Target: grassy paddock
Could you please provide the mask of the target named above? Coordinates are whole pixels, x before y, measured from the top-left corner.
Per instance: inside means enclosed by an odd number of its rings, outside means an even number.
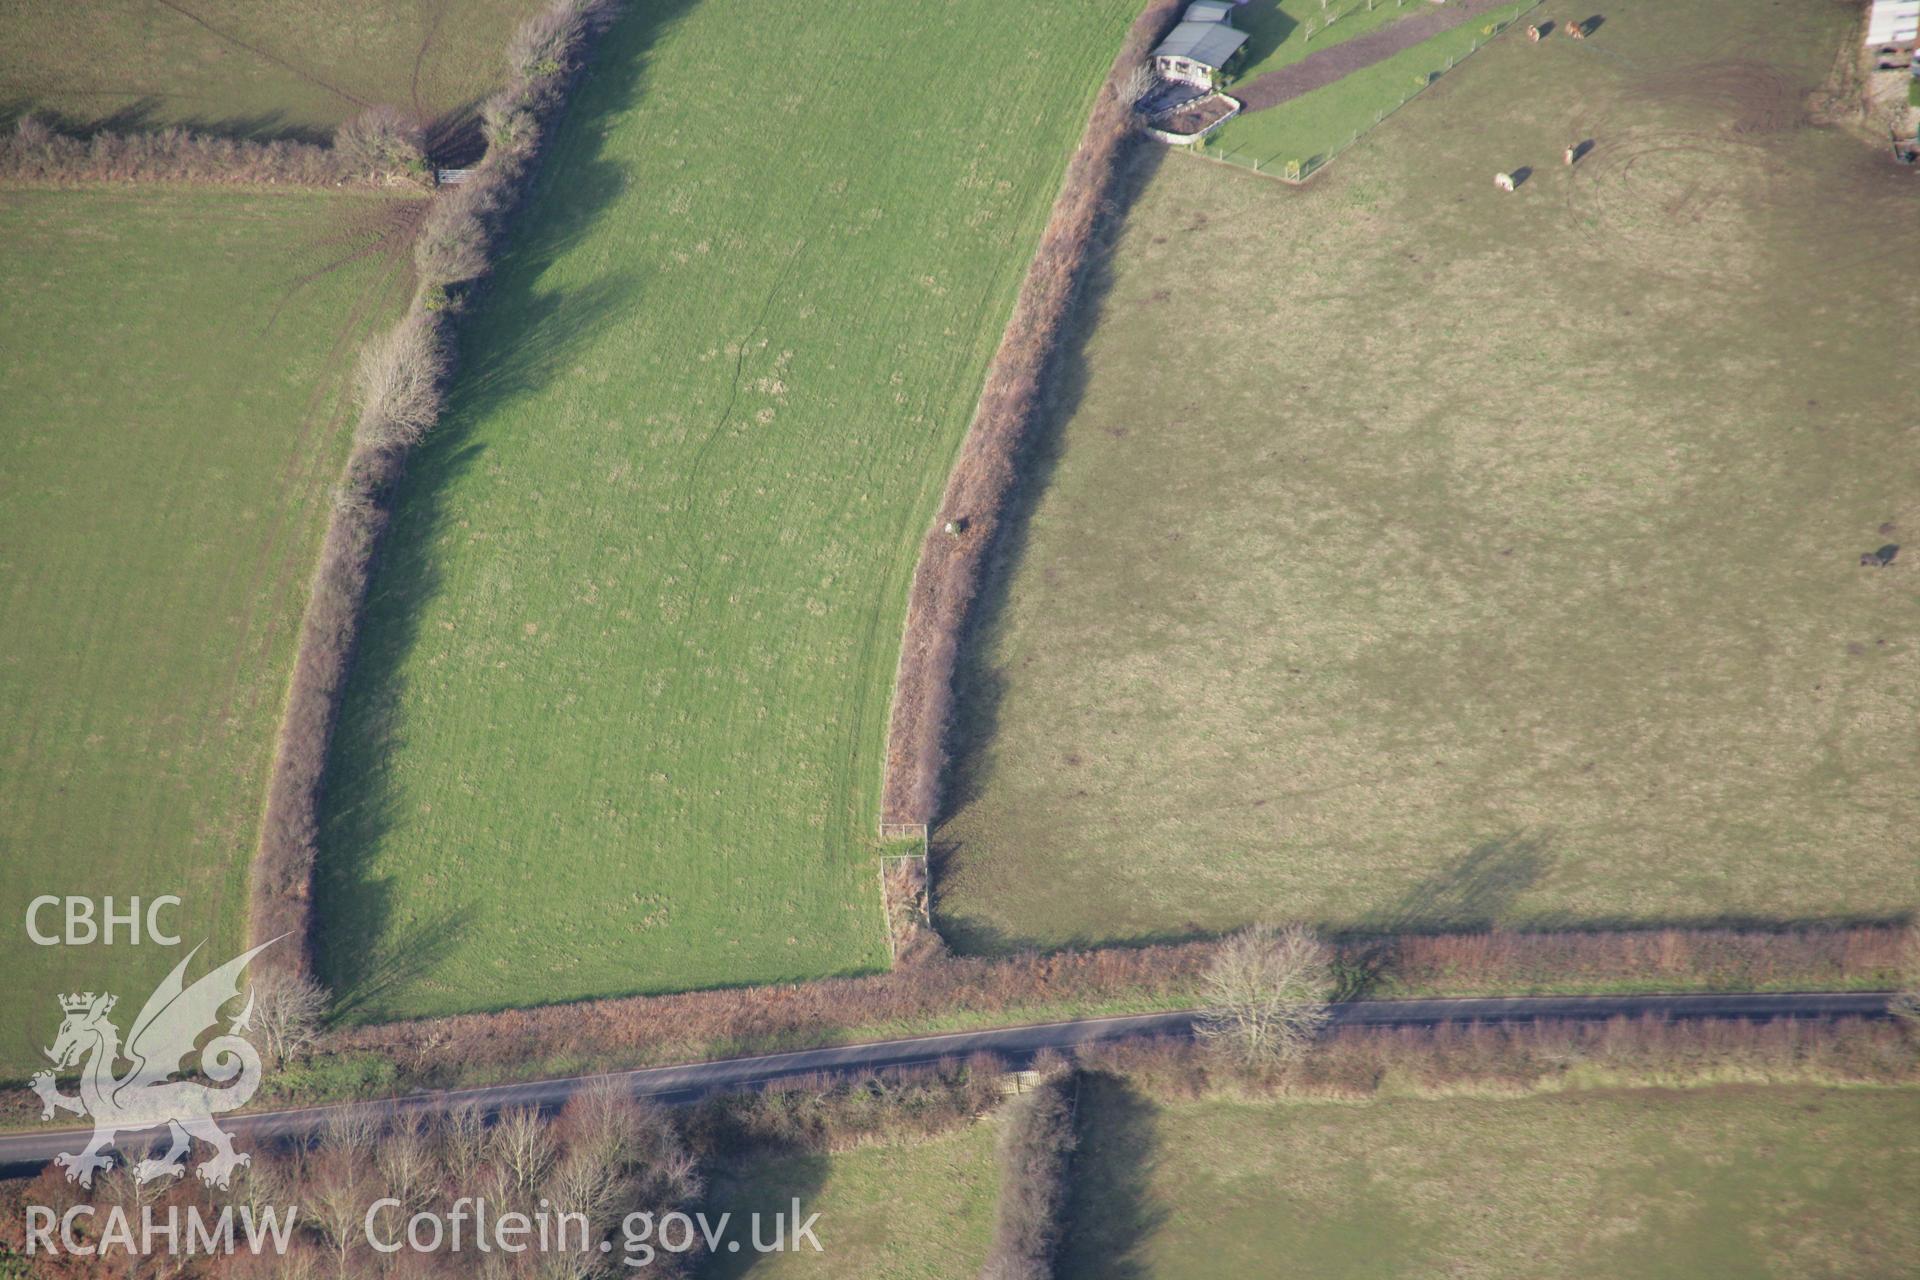
[[[824,1250],[757,1256],[746,1243],[739,1254],[716,1254],[696,1273],[704,1280],[751,1276],[758,1280],[811,1277],[859,1280],[943,1280],[976,1274],[991,1237],[997,1187],[994,1143],[999,1121],[983,1120],[931,1139],[866,1146],[842,1152],[786,1154],[755,1151],[727,1161],[712,1174],[707,1196],[708,1213],[731,1212],[743,1231],[751,1214],[791,1213],[791,1200],[799,1198],[802,1216],[820,1214],[815,1232]]]
[[[9,35],[0,45],[0,124],[26,110],[49,112],[71,126],[143,127],[173,125],[258,137],[320,137],[374,103],[393,105],[425,124],[466,113],[497,84],[501,52],[515,24],[537,8],[536,0],[303,0],[199,0],[177,5],[154,0],[112,0],[83,4],[0,0],[0,23]]]
[[[1392,113],[1495,36],[1484,28],[1510,22],[1534,8],[1539,0],[1515,0],[1343,77],[1339,81],[1272,108],[1245,114],[1227,122],[1209,141],[1204,153],[1271,172],[1282,172],[1289,161],[1296,161],[1309,173],[1373,128],[1379,118]],[[1330,34],[1340,38],[1360,33],[1336,22]],[[1315,51],[1328,36],[1317,36],[1305,52]],[[1374,18],[1362,8],[1354,17],[1363,21]]]
[[[1323,1276],[1473,1275],[1490,1277],[1893,1276],[1909,1274],[1920,1235],[1920,1091],[1757,1087],[1682,1092],[1618,1091],[1511,1100],[1379,1100],[1361,1103],[1203,1101],[1156,1105],[1111,1079],[1084,1088],[1065,1278],[1131,1276],[1146,1280],[1258,1273],[1278,1257],[1296,1274]]]
[[[1235,83],[1243,84],[1260,75],[1295,63],[1315,52],[1394,21],[1426,11],[1426,0],[1338,0],[1323,6],[1319,0],[1255,0],[1232,14],[1232,25],[1250,34],[1235,72]],[[1310,22],[1314,29],[1310,36],[1305,29]]]
[[[27,901],[42,894],[181,895],[185,904],[171,919],[186,944],[235,949],[245,935],[246,881],[264,779],[315,547],[349,432],[345,391],[357,344],[396,316],[410,285],[405,236],[418,204],[365,195],[93,189],[0,192],[0,294],[0,640],[0,862],[0,967],[10,978],[0,1028],[0,1076],[43,1064],[33,1046],[50,1043],[59,990],[115,990],[132,1012],[180,953],[157,947],[39,948],[22,926]]]
[[[319,879],[320,965],[357,1017],[422,1014],[874,970],[887,963],[873,857],[882,738],[911,559],[1095,87],[1134,9],[1122,0],[1045,6],[989,0],[876,17],[869,6],[639,7],[604,38],[464,347],[444,422],[411,462],[375,581],[330,767]]]
[[[1899,916],[1918,904],[1911,713],[1920,685],[1909,621],[1918,559],[1862,568],[1860,554],[1913,538],[1920,512],[1899,465],[1914,447],[1912,405],[1896,379],[1920,322],[1920,296],[1887,285],[1885,249],[1920,250],[1919,189],[1879,151],[1803,123],[1803,103],[1850,29],[1842,7],[1800,6],[1750,30],[1738,69],[1720,62],[1738,4],[1625,4],[1587,42],[1497,40],[1304,189],[1209,165],[1162,163],[1133,208],[1031,469],[1035,483],[964,671],[952,811],[937,833],[936,924],[972,950],[1204,934],[1265,915],[1392,930]],[[1510,196],[1490,178],[1525,165],[1534,173]],[[1595,149],[1569,171],[1560,150],[1588,138]]]

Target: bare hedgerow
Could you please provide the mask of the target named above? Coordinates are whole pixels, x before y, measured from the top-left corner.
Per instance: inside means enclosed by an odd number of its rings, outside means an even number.
[[[1309,1047],[1330,1018],[1329,1001],[1334,985],[1331,950],[1303,925],[1256,924],[1229,937],[1221,945],[1204,978],[1201,992],[1208,1007],[1196,1023],[1196,1034],[1208,1045],[1249,1064],[1279,1064],[1294,1061]]]
[[[405,450],[418,441],[437,419],[441,402],[441,383],[449,365],[438,325],[430,316],[417,313],[407,316],[387,334],[369,344],[361,357],[356,389],[361,410],[356,446],[379,451]]]
[[[265,957],[268,964],[303,972],[311,967],[311,900],[324,766],[375,552],[386,522],[386,501],[411,449],[437,420],[451,359],[444,319],[455,301],[448,288],[485,274],[487,250],[534,172],[545,121],[558,109],[572,70],[582,64],[586,40],[616,12],[617,0],[554,0],[515,37],[508,85],[486,103],[488,150],[465,183],[441,192],[429,214],[427,233],[417,246],[418,288],[407,316],[388,334],[368,346],[359,369],[360,423],[322,543],[287,699],[254,869],[250,926],[255,942],[291,932],[301,947]],[[425,176],[416,136],[398,113],[376,109],[343,128],[330,159],[390,176]]]
[[[145,181],[214,184],[275,184],[335,186],[376,180],[351,166],[334,149],[289,141],[256,142],[195,133],[176,127],[145,133],[96,132],[85,139],[61,134],[45,121],[31,115],[22,117],[11,131],[0,133],[0,179],[59,185],[93,182]]]
[[[881,820],[890,823],[932,822],[937,818],[958,646],[1001,516],[1018,480],[1015,463],[1027,425],[1036,412],[1095,232],[1106,212],[1116,163],[1135,125],[1132,102],[1125,98],[1125,83],[1180,13],[1181,0],[1151,0],[1129,30],[1073,156],[1003,336],[988,369],[983,390],[914,571],[889,720]],[[943,532],[949,524],[966,531],[960,537]]]
[[[1048,1280],[1062,1235],[1069,1163],[1076,1141],[1071,1093],[1075,1078],[1065,1074],[1010,1102],[999,1146],[1000,1187],[994,1240],[980,1273],[982,1280]]]
[[[488,269],[487,232],[470,199],[451,196],[434,201],[414,245],[414,261],[419,282],[424,289],[440,289],[469,281],[483,274]],[[453,191],[464,191],[464,184]]]
[[[1905,940],[1905,960],[1901,988],[1889,999],[1889,1011],[1893,1016],[1920,1033],[1920,923],[1908,927]]]

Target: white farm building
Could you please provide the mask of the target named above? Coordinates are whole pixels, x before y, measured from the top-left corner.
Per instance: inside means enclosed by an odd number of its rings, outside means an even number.
[[[1226,65],[1248,39],[1249,35],[1232,26],[1230,19],[1234,5],[1225,0],[1196,0],[1187,9],[1182,19],[1152,53],[1154,69],[1165,80],[1211,87],[1214,73]]]
[[[1870,47],[1911,44],[1920,39],[1920,0],[1875,0],[1870,10],[1865,44]]]

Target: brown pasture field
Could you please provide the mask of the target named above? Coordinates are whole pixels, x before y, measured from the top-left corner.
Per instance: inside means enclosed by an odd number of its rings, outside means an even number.
[[[82,4],[0,0],[0,124],[28,110],[47,114],[69,128],[139,128],[178,125],[230,136],[324,138],[339,124],[376,104],[396,107],[425,128],[462,122],[499,82],[502,51],[514,26],[538,7],[534,0],[109,0]]]
[[[1729,0],[1674,5],[1622,0],[1584,41],[1499,38],[1301,188],[1188,156],[1141,152],[1123,225],[1098,271],[963,660],[947,812],[936,832],[936,923],[964,949],[1190,937],[1277,915],[1345,930],[1904,918],[1920,899],[1913,605],[1919,546],[1870,567],[1860,557],[1920,537],[1911,366],[1920,302],[1908,265],[1920,249],[1920,181],[1852,134],[1817,123],[1822,86],[1858,12],[1821,1],[1769,9],[1763,23]]]

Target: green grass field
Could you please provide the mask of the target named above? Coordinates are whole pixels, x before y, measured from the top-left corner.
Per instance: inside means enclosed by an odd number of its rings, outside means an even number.
[[[1347,1103],[1204,1102],[1156,1106],[1109,1083],[1085,1091],[1063,1278],[1153,1280],[1269,1274],[1277,1259],[1298,1276],[1648,1277],[1888,1277],[1911,1275],[1920,1235],[1920,1092],[1776,1087],[1584,1093],[1516,1100],[1406,1100]]]
[[[1423,91],[1434,77],[1454,72],[1454,66],[1494,37],[1485,28],[1511,22],[1535,6],[1538,0],[1515,0],[1342,78],[1337,82],[1270,109],[1248,113],[1227,122],[1208,143],[1207,152],[1244,164],[1258,163],[1263,170],[1281,171],[1289,161],[1296,161],[1308,172],[1373,128],[1380,120]],[[1370,14],[1363,6],[1307,45],[1296,34],[1279,48],[1293,55],[1272,65],[1284,65],[1318,49],[1382,24],[1379,17],[1393,7],[1385,3]]]
[[[425,124],[466,113],[500,81],[506,42],[516,23],[538,7],[534,0],[306,0],[295,3],[255,0],[104,0],[85,4],[0,0],[0,112],[0,123],[26,110],[48,111],[73,127],[186,125],[224,134],[268,137],[324,135],[371,104],[393,105]]]
[[[732,1212],[742,1250],[717,1253],[697,1273],[703,1280],[832,1278],[836,1280],[947,1280],[976,1275],[990,1245],[998,1193],[995,1147],[998,1122],[985,1120],[930,1140],[861,1147],[828,1155],[750,1155],[713,1173],[706,1198],[710,1216]],[[792,1212],[791,1202],[798,1198],[801,1218],[819,1214],[814,1230],[822,1250],[755,1255],[747,1223],[754,1212],[764,1215],[763,1239],[772,1240],[771,1215]]]
[[[1918,556],[1862,568],[1859,556],[1920,534],[1909,469],[1916,415],[1905,383],[1920,296],[1890,283],[1885,265],[1920,248],[1920,184],[1850,136],[1804,123],[1805,103],[1849,29],[1839,7],[1797,6],[1742,38],[1740,66],[1725,62],[1736,5],[1623,3],[1588,42],[1496,40],[1303,188],[1173,154],[1146,175],[1033,462],[1030,498],[968,658],[935,921],[966,948],[1184,936],[1273,916],[1385,929],[1897,915],[1920,904],[1913,711],[1920,694],[1912,621]],[[1525,166],[1534,172],[1510,195],[1490,179]],[[1569,171],[1561,148],[1589,138],[1595,149]]]
[[[1134,11],[1129,0],[1033,6],[987,0],[900,10],[759,4],[642,10],[610,33],[558,136],[544,180],[468,332],[448,418],[413,460],[373,590],[329,777],[319,890],[322,968],[356,1015],[417,1014],[872,970],[885,966],[873,839],[887,707],[912,559],[1094,91]]]
[[[186,943],[235,950],[245,933],[246,871],[313,556],[350,429],[346,389],[357,344],[397,315],[411,284],[403,231],[411,204],[361,195],[98,189],[0,192],[0,435],[0,761],[0,969],[10,978],[0,1033],[0,1078],[33,1067],[58,1022],[57,992],[112,989],[135,1008],[181,953],[154,947],[41,948],[23,929],[27,902],[43,893],[184,898],[171,919]]]
[[[1235,11],[1231,24],[1250,35],[1234,70],[1235,82],[1242,84],[1258,76],[1294,63],[1313,53],[1406,16],[1426,11],[1422,0],[1343,0],[1323,6],[1319,0],[1254,0]]]

